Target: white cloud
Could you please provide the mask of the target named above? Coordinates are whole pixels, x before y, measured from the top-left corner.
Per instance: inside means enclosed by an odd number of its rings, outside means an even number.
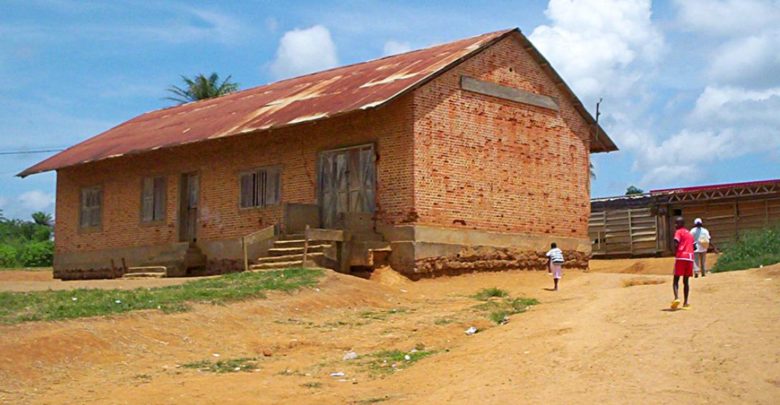
[[[780,28],[757,33],[729,41],[712,53],[712,65],[709,71],[710,78],[718,83],[740,85],[753,88],[767,86],[780,85]],[[776,21],[780,25],[780,16]]]
[[[780,87],[758,90],[748,90],[736,87],[707,86],[697,100],[691,117],[695,124],[717,128],[722,126],[735,124],[750,125],[761,123],[769,124],[776,127],[780,132],[780,91]]]
[[[588,0],[584,1],[564,0],[551,0],[545,13],[553,24],[536,27],[530,36],[531,40],[550,61],[555,68],[580,96],[588,100],[593,100],[600,96],[619,97],[635,92],[637,83],[650,72],[660,56],[664,46],[663,35],[651,22],[651,5],[649,0],[620,1],[616,0]]]
[[[393,40],[390,40],[385,43],[383,53],[385,56],[399,54],[408,52],[412,50],[411,45],[407,42],[401,42]]]
[[[708,172],[699,168],[746,156],[775,159],[780,158],[780,81],[777,73],[780,68],[780,1],[720,1],[686,0],[677,2],[679,20],[685,29],[699,35],[695,40],[710,47],[708,63],[701,68],[709,82],[702,90],[690,111],[682,116],[682,129],[659,141],[651,135],[630,145],[637,156],[633,168],[643,174],[642,184],[668,185],[671,179],[690,182],[704,179]]]
[[[281,38],[275,59],[270,67],[271,73],[278,78],[292,77],[333,67],[338,64],[336,46],[332,39],[330,32],[326,27],[319,25],[304,29],[296,29],[286,32]]]
[[[32,212],[33,211],[38,211],[53,207],[55,200],[54,195],[38,190],[34,190],[25,192],[18,196],[18,202],[23,206],[25,210]]]
[[[759,91],[755,91],[732,87],[707,87],[699,97],[693,110],[687,117],[686,128],[659,143],[649,139],[639,148],[634,168],[644,174],[643,183],[658,184],[668,184],[670,179],[693,181],[703,178],[707,172],[699,169],[703,163],[711,164],[748,155],[767,156],[773,158],[780,156],[780,105],[780,87]]]
[[[732,36],[736,34],[748,34],[768,27],[777,26],[777,22],[780,18],[780,1],[776,0],[675,0],[678,10],[678,18],[682,27],[687,30],[700,32],[710,35],[717,35]]]
[[[679,124],[668,126],[668,133],[659,132],[652,106],[656,98],[664,95],[655,81],[666,51],[665,39],[652,20],[650,1],[595,1],[551,0],[545,12],[552,24],[537,27],[529,37],[589,107],[598,96],[606,98],[602,108],[605,127],[620,147],[634,158],[633,170],[643,176],[639,184],[644,187],[691,183],[707,178],[708,172],[700,167],[746,156],[780,156],[780,81],[776,72],[780,71],[780,20],[773,5],[780,5],[778,1],[719,2],[687,1],[678,3],[679,18],[687,29],[705,37],[693,37],[712,48],[710,56],[700,70],[710,83],[703,88],[691,109],[675,111]],[[722,37],[721,21],[733,31],[742,33],[731,25],[751,26],[749,33]]]

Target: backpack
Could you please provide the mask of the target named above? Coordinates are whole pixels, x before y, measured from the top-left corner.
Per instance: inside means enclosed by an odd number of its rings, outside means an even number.
[[[697,227],[694,235],[695,247],[698,251],[700,247],[704,250],[708,250],[710,241],[706,234],[703,233],[701,227]]]

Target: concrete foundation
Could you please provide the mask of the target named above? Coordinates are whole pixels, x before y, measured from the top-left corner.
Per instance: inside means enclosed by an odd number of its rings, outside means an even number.
[[[379,230],[389,242],[393,252],[389,255],[389,262],[394,269],[412,278],[427,277],[444,274],[455,274],[474,271],[493,271],[509,269],[518,269],[541,270],[545,268],[546,259],[543,254],[550,248],[550,243],[555,242],[563,250],[567,259],[566,268],[587,268],[590,254],[590,241],[586,239],[516,233],[500,233],[466,229],[434,227],[422,225],[404,225],[406,226],[383,227]]]
[[[123,258],[126,266],[130,267],[151,266],[165,266],[172,273],[182,273],[183,260],[190,245],[185,242],[165,245],[145,246],[70,253],[55,253],[53,268],[53,274],[54,278],[65,280],[82,279],[94,279],[117,278],[123,276],[122,262]]]

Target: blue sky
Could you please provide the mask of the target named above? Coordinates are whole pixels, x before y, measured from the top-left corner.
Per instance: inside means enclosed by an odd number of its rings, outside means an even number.
[[[6,0],[0,3],[0,137],[0,152],[67,147],[142,113],[170,105],[165,89],[184,75],[213,72],[231,76],[245,88],[300,74],[505,28],[519,27],[543,53],[591,110],[602,96],[603,125],[622,151],[594,156],[597,174],[592,189],[593,196],[620,195],[631,183],[646,189],[780,177],[780,0],[692,0],[663,2],[598,0],[504,1],[480,2],[450,1],[396,1],[202,2]],[[0,155],[0,207],[7,217],[25,217],[35,210],[53,211],[55,176],[51,173],[16,179],[15,174],[49,155],[30,155]]]

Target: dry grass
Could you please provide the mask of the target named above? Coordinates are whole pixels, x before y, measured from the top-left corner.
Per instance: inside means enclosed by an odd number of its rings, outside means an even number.
[[[623,287],[629,287],[643,285],[656,285],[665,283],[666,281],[662,279],[654,278],[634,278],[628,279],[623,281]]]

